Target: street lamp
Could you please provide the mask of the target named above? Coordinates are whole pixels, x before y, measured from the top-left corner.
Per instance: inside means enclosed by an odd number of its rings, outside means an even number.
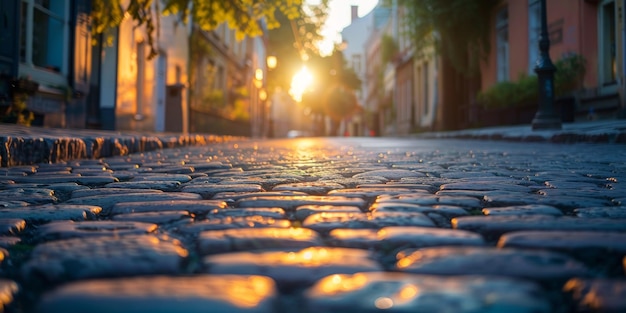
[[[546,0],[540,0],[541,12],[541,30],[539,44],[540,55],[534,70],[537,73],[539,85],[539,108],[532,122],[532,130],[561,130],[561,118],[555,114],[554,101],[554,73],[556,69],[550,58],[549,51],[550,43],[547,28]]]
[[[272,55],[268,55],[270,56],[267,56],[266,62],[269,69],[272,69],[276,68],[277,64],[277,57]]]

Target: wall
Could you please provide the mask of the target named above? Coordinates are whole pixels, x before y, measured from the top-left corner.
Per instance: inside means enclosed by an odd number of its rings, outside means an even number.
[[[549,0],[547,4],[547,20],[550,36],[550,56],[553,62],[570,53],[582,54],[587,60],[587,69],[597,69],[597,5],[584,1],[558,0]],[[514,81],[523,73],[534,74],[528,71],[529,67],[533,68],[534,61],[529,60],[529,29],[528,22],[529,16],[528,1],[510,1],[504,1],[503,6],[508,6],[509,14],[509,80]],[[491,48],[487,61],[481,64],[482,91],[497,83],[495,15],[496,10],[492,15]],[[597,86],[597,73],[593,70],[588,70],[585,79],[585,86]]]
[[[163,131],[165,115],[165,90],[167,85],[181,84],[186,86],[188,79],[188,34],[187,27],[178,21],[175,15],[156,17],[157,29],[153,35],[155,39],[159,55],[149,60],[150,48],[147,41],[147,35],[143,27],[137,28],[132,20],[126,18],[119,27],[117,70],[117,87],[115,107],[116,121],[116,129],[121,130],[150,131]],[[185,133],[188,129],[188,97],[186,87],[182,95],[182,107],[183,117],[181,121]],[[161,9],[153,7],[153,15]]]

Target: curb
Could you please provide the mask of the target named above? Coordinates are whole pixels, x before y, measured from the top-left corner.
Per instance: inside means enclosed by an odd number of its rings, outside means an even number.
[[[168,148],[200,145],[245,139],[246,137],[225,136],[202,134],[168,134],[164,133],[154,134],[124,133],[112,131],[100,131],[40,128],[6,124],[0,124],[0,167],[6,167],[44,163],[55,163],[78,159],[96,159],[104,157],[119,156]]]

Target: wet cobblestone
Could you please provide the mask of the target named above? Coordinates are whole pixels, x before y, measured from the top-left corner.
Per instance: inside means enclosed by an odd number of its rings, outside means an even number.
[[[116,149],[130,149],[120,157],[77,145],[74,151],[103,154],[95,159],[40,163],[0,168],[0,311],[19,313],[52,312],[285,312],[540,312],[626,312],[626,208],[625,145],[525,143],[405,139],[346,138],[216,142],[211,144],[133,152],[121,137]],[[44,141],[37,143],[11,143],[12,149],[50,144]],[[94,138],[93,145],[110,145]]]

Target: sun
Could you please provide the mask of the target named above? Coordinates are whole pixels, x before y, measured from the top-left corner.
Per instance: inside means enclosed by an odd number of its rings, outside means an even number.
[[[306,66],[302,66],[302,68],[293,76],[289,93],[296,102],[301,102],[303,95],[311,85],[313,81],[313,76]]]

